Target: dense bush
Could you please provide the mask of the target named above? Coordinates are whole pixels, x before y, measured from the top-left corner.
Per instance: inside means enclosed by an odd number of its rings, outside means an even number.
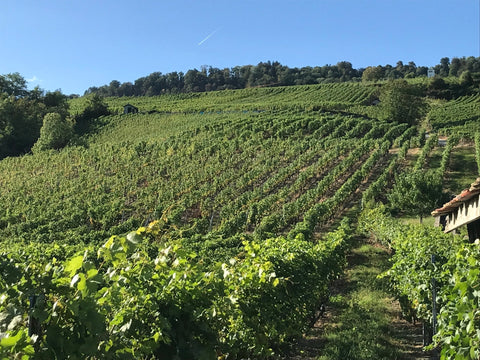
[[[65,146],[69,142],[73,135],[73,123],[67,119],[63,118],[59,113],[49,113],[44,116],[42,128],[40,130],[40,137],[31,150],[34,152],[51,149],[59,149]]]

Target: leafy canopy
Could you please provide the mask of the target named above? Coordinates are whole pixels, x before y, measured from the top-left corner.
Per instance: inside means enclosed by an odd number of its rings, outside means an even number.
[[[393,207],[406,214],[419,216],[421,221],[424,216],[429,214],[434,208],[438,206],[442,199],[442,179],[438,172],[431,170],[417,170],[404,173],[396,177],[394,186],[388,195],[388,199]]]
[[[419,90],[415,85],[411,85],[405,80],[392,80],[383,86],[380,95],[381,107],[383,111],[383,117],[385,120],[404,123],[412,125],[416,124],[420,118],[424,115],[426,108],[426,102],[419,96],[421,95]]]
[[[47,113],[43,120],[43,125],[40,131],[40,136],[38,140],[35,144],[32,149],[33,152],[41,150],[55,149],[59,149],[65,146],[71,138],[73,134],[73,123],[67,119],[63,117],[58,113]]]

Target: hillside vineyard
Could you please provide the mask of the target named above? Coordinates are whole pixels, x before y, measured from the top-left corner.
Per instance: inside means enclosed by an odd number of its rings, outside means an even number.
[[[249,89],[143,97],[106,98],[111,114],[95,119],[93,126],[76,143],[59,150],[50,150],[0,160],[0,263],[0,354],[65,358],[203,358],[262,358],[286,352],[284,345],[302,335],[320,303],[328,300],[328,284],[341,273],[353,227],[343,216],[350,210],[357,211],[386,200],[386,193],[394,185],[396,176],[408,170],[428,168],[432,151],[439,151],[438,177],[444,178],[452,149],[462,141],[479,146],[480,95],[475,91],[451,100],[426,97],[427,79],[416,79],[409,84],[426,104],[418,123],[390,121],[380,100],[383,83],[347,83]],[[86,98],[70,99],[70,113],[79,114],[86,106]],[[123,105],[129,103],[140,109],[138,114],[122,114]],[[438,148],[438,135],[449,136],[445,147]],[[28,315],[36,319],[37,330],[28,321]],[[413,147],[418,155],[411,159]]]

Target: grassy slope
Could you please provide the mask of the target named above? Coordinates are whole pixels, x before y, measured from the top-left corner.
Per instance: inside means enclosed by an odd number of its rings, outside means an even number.
[[[301,191],[305,191],[314,186],[314,166],[326,151],[333,149],[338,143],[333,138],[323,150],[318,147],[329,136],[342,136],[356,125],[355,117],[335,113],[306,110],[336,99],[338,104],[361,104],[374,91],[371,87],[354,84],[341,84],[337,86],[311,86],[290,88],[258,89],[133,99],[109,99],[113,109],[127,101],[135,103],[143,111],[166,107],[175,112],[128,115],[112,115],[99,120],[100,130],[86,138],[86,147],[70,147],[58,152],[54,151],[0,161],[0,203],[9,205],[0,209],[0,233],[4,242],[66,242],[72,244],[101,240],[113,233],[125,232],[159,216],[164,212],[180,226],[190,227],[195,219],[209,220],[212,215],[215,227],[228,216],[222,213],[224,204],[230,203],[244,193],[250,193],[282,169],[288,169],[287,182],[270,185],[269,196],[282,190],[287,202],[300,194],[288,193],[288,186],[297,178],[299,168],[309,173],[310,179]],[[316,129],[333,121],[337,124],[322,135],[312,135]],[[83,99],[75,99],[72,106],[73,113],[80,106]],[[210,107],[219,110],[207,113],[203,110]],[[295,166],[295,161],[300,158],[302,162]],[[331,166],[340,160],[332,159]],[[357,146],[353,140],[350,148]]]
[[[329,171],[341,163],[361,140],[353,136],[345,149],[328,161],[328,153],[348,140],[340,139],[365,120],[365,131],[382,124],[376,118],[379,108],[367,105],[378,88],[370,84],[346,83],[272,88],[262,88],[204,93],[169,95],[151,98],[112,98],[108,100],[110,107],[118,113],[126,102],[139,106],[141,113],[133,115],[112,115],[98,120],[98,131],[85,138],[86,147],[72,147],[59,151],[2,160],[0,164],[0,232],[2,243],[57,242],[73,244],[101,241],[113,233],[125,232],[165,213],[179,226],[189,228],[194,222],[203,221],[202,233],[221,225],[243,211],[247,216],[260,205],[262,213],[256,215],[255,223],[237,231],[253,231],[267,215],[276,214],[283,218],[287,209],[297,207],[295,203],[315,187]],[[457,124],[456,113],[467,119],[474,117],[480,101],[478,96],[468,96],[452,101],[433,101],[428,119],[431,127],[447,126],[450,130]],[[446,175],[446,189],[457,194],[476,177],[473,148],[467,145],[452,152],[451,169]],[[334,194],[354,171],[355,167],[349,169],[314,201],[320,201]],[[71,101],[72,113],[80,112],[86,104],[84,97]],[[428,161],[431,167],[438,166],[442,149],[436,148]],[[299,212],[282,229],[286,231],[302,219],[303,213]],[[379,174],[386,161],[380,161],[374,171],[375,177]],[[235,203],[241,199],[237,207],[227,211],[225,204]],[[444,113],[453,114],[444,118],[437,116]]]
[[[3,245],[33,241],[79,243],[103,239],[113,233],[127,231],[168,211],[169,216],[177,216],[179,226],[189,226],[194,218],[215,219],[213,226],[221,224],[222,203],[233,201],[243,194],[252,194],[255,188],[263,188],[269,179],[279,175],[279,169],[293,167],[281,184],[275,184],[260,195],[282,194],[267,211],[278,211],[286,193],[292,201],[313,187],[326,173],[316,172],[299,192],[290,195],[287,190],[303,172],[307,172],[321,156],[323,150],[314,148],[319,153],[297,167],[293,166],[294,160],[307,155],[315,142],[308,128],[317,121],[321,124],[337,121],[330,134],[342,124],[350,123],[343,132],[350,130],[360,120],[345,113],[367,114],[373,124],[377,109],[365,106],[375,89],[361,84],[340,84],[298,87],[251,89],[203,94],[170,95],[154,98],[117,98],[108,100],[114,111],[120,112],[123,104],[128,102],[140,107],[141,114],[124,116],[114,115],[102,119],[103,127],[86,139],[87,147],[68,148],[63,151],[3,160],[0,164],[0,203],[5,204],[0,210],[0,233]],[[338,315],[328,326],[321,352],[328,358],[343,358],[343,352],[354,352],[361,358],[394,358],[404,352],[396,341],[403,335],[394,335],[389,327],[393,317],[391,300],[382,285],[374,277],[385,268],[387,255],[375,247],[359,245],[352,253],[352,266],[346,274],[344,291],[334,298],[333,306]],[[445,186],[456,194],[473,180],[477,175],[472,146],[454,149]],[[445,109],[476,109],[476,99],[468,99],[469,105],[438,102]],[[437,148],[430,157],[429,167],[437,167],[442,150]],[[81,111],[84,99],[72,100],[72,112]],[[345,158],[343,154],[327,168],[330,169]],[[342,184],[337,184],[323,196],[331,195]],[[189,176],[195,177],[193,182],[184,181]]]
[[[467,143],[457,147],[452,152],[450,162],[449,169],[446,175],[446,180],[444,186],[445,190],[453,194],[458,194],[464,189],[469,188],[471,183],[479,176],[479,172],[477,168],[477,164],[475,158],[475,152],[473,144]]]
[[[255,110],[265,110],[282,107],[297,107],[308,108],[327,105],[339,107],[355,104],[368,104],[370,98],[375,91],[375,87],[356,83],[343,83],[339,84],[312,85],[268,88],[257,88],[237,90],[230,90],[202,93],[175,94],[152,97],[126,97],[109,99],[109,106],[116,113],[123,113],[123,105],[129,103],[138,107],[140,112],[156,111],[161,112],[189,112]],[[85,98],[80,98],[71,100],[71,113],[81,112],[85,105]]]

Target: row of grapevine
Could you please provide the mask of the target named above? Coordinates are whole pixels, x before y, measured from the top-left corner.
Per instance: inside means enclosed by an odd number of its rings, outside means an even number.
[[[61,261],[41,259],[39,252],[22,255],[14,251],[2,254],[0,272],[0,357],[5,358],[70,358],[135,359],[156,356],[187,359],[248,358],[265,358],[282,352],[282,348],[287,342],[303,333],[319,302],[327,296],[329,283],[339,274],[345,261],[345,251],[349,235],[348,226],[342,226],[335,232],[326,235],[323,242],[316,245],[303,241],[278,238],[260,242],[245,241],[240,253],[228,262],[206,265],[179,242],[161,243],[155,242],[162,230],[158,221],[125,236],[114,236],[97,249],[87,247],[84,252]],[[281,315],[289,313],[288,319]]]
[[[438,136],[435,134],[430,134],[430,135],[422,149],[414,165],[414,169],[418,170],[424,167],[427,158],[433,149],[437,146],[438,142]]]
[[[173,94],[168,94],[152,97],[130,97],[108,98],[109,107],[114,113],[119,114],[123,112],[123,106],[129,103],[139,108],[141,112],[159,113],[172,112],[179,113],[220,112],[227,111],[274,110],[290,108],[300,110],[325,107],[333,109],[339,106],[343,108],[355,104],[367,104],[376,90],[374,86],[358,83],[337,83],[335,84],[307,85],[283,87],[230,90],[199,93]],[[86,98],[77,98],[70,101],[72,114],[81,113],[87,105]]]
[[[475,145],[475,154],[477,166],[477,170],[479,175],[480,175],[480,132],[476,132],[475,135],[474,139]]]
[[[337,84],[328,84],[265,88],[218,91],[214,92],[165,95],[154,97],[132,97],[112,98],[108,99],[111,108],[116,112],[121,112],[123,104],[130,103],[138,107],[142,111],[193,112],[257,110],[262,109],[266,110],[280,107],[299,106],[306,108],[316,105],[351,104],[360,104],[366,102],[375,90],[373,86],[356,83],[339,83]],[[81,111],[83,99],[73,99],[72,104],[72,110]]]
[[[305,168],[305,161],[301,158],[296,161],[291,163],[292,165],[281,170],[274,176],[269,177],[261,186],[255,186],[250,192],[245,192],[235,200],[222,208],[222,218],[226,219],[221,224],[219,231],[226,234],[231,234],[231,231],[238,231],[237,227],[233,229],[231,224],[239,223],[245,216],[248,220],[243,224],[247,226],[256,225],[263,214],[268,214],[273,205],[279,202],[279,200],[293,197],[296,192],[305,192],[307,184],[325,172],[328,166],[332,166],[335,162],[343,153],[351,148],[353,144],[345,142],[340,146],[334,148],[323,155],[319,157],[319,153],[314,153],[318,158],[316,162]]]
[[[314,187],[302,191],[300,196],[292,198],[293,201],[283,203],[281,208],[277,211],[268,211],[266,216],[260,219],[258,226],[255,231],[259,236],[267,236],[271,233],[275,233],[285,227],[303,214],[324,196],[326,191],[339,179],[347,174],[359,161],[364,156],[372,149],[373,142],[363,142],[362,145],[355,149],[335,167],[328,167],[328,173],[324,173],[320,181],[316,182]],[[301,182],[292,186],[292,188],[287,188],[287,191],[290,192],[302,186]],[[283,195],[280,199],[284,199]]]
[[[478,277],[480,273],[480,253],[478,244],[468,243],[460,237],[445,234],[438,228],[419,225],[408,225],[400,223],[384,214],[381,209],[366,209],[359,221],[361,228],[394,250],[392,267],[385,275],[390,278],[399,297],[406,316],[416,317],[427,323],[432,324],[433,284],[438,295],[436,306],[439,311],[436,333],[433,346],[441,347],[441,356],[445,359],[460,359],[471,360],[478,359],[480,355],[480,327],[478,321],[480,314],[479,306],[480,294],[478,290]]]
[[[282,345],[301,335],[319,301],[328,296],[327,285],[341,271],[349,235],[343,226],[313,245],[323,227],[354,199],[362,197],[364,206],[384,193],[410,147],[423,147],[415,167],[420,170],[437,142],[436,134],[425,141],[425,131],[403,124],[379,121],[383,106],[370,106],[379,89],[375,84],[346,83],[251,89],[204,93],[174,94],[148,98],[116,98],[106,99],[114,114],[96,119],[91,132],[61,151],[50,151],[0,161],[0,203],[9,205],[0,208],[0,357],[79,358],[140,358],[160,356],[175,358],[265,358],[282,351]],[[400,293],[418,307],[418,316],[428,320],[428,295],[422,289],[430,268],[407,252],[417,244],[395,240],[399,267],[390,273]],[[447,112],[463,111],[462,120],[476,122],[463,116],[478,107],[478,97],[466,97],[440,106]],[[450,137],[441,158],[440,171],[444,174],[453,148],[462,134]],[[399,256],[410,258],[417,275],[411,288],[402,272],[407,266]],[[71,113],[80,113],[86,105],[86,98],[71,100]],[[140,114],[119,115],[127,102],[140,107]],[[439,106],[428,115],[434,127],[441,123]],[[443,264],[450,254],[441,238],[438,253]],[[468,271],[477,265],[468,259],[468,265],[452,262],[449,266]],[[433,248],[433,240],[419,246],[423,256]],[[466,249],[462,260],[476,255]]]
[[[460,129],[467,126],[471,130],[478,131],[478,120],[480,117],[480,95],[470,95],[461,97],[453,101],[450,101],[438,106],[436,106],[429,112],[428,117],[431,124],[435,130],[442,129],[442,132],[446,132],[450,133],[455,129]]]
[[[442,153],[442,156],[439,169],[439,173],[442,178],[448,166],[450,158],[450,155],[453,149],[458,143],[460,141],[460,137],[458,136],[453,135],[448,138],[448,139],[445,147]]]
[[[295,228],[290,231],[288,235],[290,239],[295,238],[301,234],[301,238],[309,239],[310,240],[318,223],[325,220],[334,214],[338,206],[343,202],[357,189],[361,182],[363,180],[369,175],[375,165],[389,150],[391,144],[387,139],[382,143],[379,142],[377,148],[362,165],[358,170],[354,172],[352,176],[348,178],[336,192],[333,196],[322,202],[316,204],[305,213],[303,221],[296,224]]]
[[[228,207],[228,204],[225,210],[234,206],[239,210],[229,210],[230,214],[240,210],[237,205],[250,206],[253,201],[258,201],[261,197],[261,201],[257,204],[254,203],[255,211],[256,216],[250,216],[250,219],[264,213],[268,213],[269,207],[280,199],[288,198],[299,192],[303,192],[307,189],[305,184],[313,178],[318,178],[326,168],[334,160],[346,150],[352,147],[353,143],[344,141],[339,142],[339,138],[335,138],[335,134],[331,134],[320,141],[317,141],[313,148],[314,149],[320,146],[320,148],[329,149],[333,143],[337,143],[334,147],[322,156],[318,157],[318,159],[315,163],[309,164],[303,161],[300,162],[296,161],[298,165],[292,168],[293,172],[285,173],[289,175],[290,181],[284,184],[274,180],[279,180],[273,175],[262,185],[257,184],[251,193],[245,193]],[[283,187],[272,194],[272,182],[277,185],[283,184]],[[223,224],[222,229],[229,227],[229,221]],[[321,155],[317,151],[313,151],[313,155],[318,154],[315,156]],[[236,216],[245,217],[241,212]],[[280,171],[284,173],[287,168]],[[244,202],[248,200],[249,205]],[[232,221],[236,223],[237,219]],[[301,172],[297,171],[302,168]]]
[[[410,127],[401,135],[395,139],[394,143],[401,145],[401,147],[396,155],[390,161],[378,178],[370,184],[370,185],[362,194],[362,207],[370,203],[374,203],[377,197],[381,194],[385,195],[385,189],[388,188],[388,182],[392,180],[400,161],[404,160],[410,147],[410,142],[411,138],[416,132],[416,127]]]
[[[203,233],[216,229],[227,234],[255,230],[265,216],[281,214],[282,220],[277,228],[287,231],[329,188],[333,195],[334,190],[330,185],[342,175],[344,179],[349,175],[345,172],[355,159],[359,164],[366,152],[350,155],[353,150],[365,141],[357,138],[375,139],[387,133],[391,139],[404,127],[399,125],[390,130],[389,125],[358,117],[326,112],[309,112],[301,114],[286,109],[277,112],[239,113],[208,115],[156,115],[149,119],[144,115],[117,117],[86,147],[69,147],[60,152],[52,151],[16,159],[7,159],[0,164],[2,171],[0,200],[11,205],[0,210],[0,232],[7,242],[39,242],[44,243],[68,241],[77,244],[90,241],[101,242],[110,232],[121,233],[164,215],[178,228]],[[130,134],[143,127],[150,131],[133,139]],[[326,170],[338,167],[339,173],[333,177],[335,170],[323,180]],[[342,165],[343,157],[353,159]],[[15,196],[21,190],[23,197]]]

